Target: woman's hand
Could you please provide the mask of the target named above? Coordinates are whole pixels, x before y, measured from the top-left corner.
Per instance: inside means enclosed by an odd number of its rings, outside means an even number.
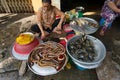
[[[43,32],[41,35],[41,39],[44,39],[45,38],[45,34]]]
[[[45,31],[41,34],[41,39],[44,39],[49,33]]]
[[[58,25],[58,26],[54,28],[53,32],[55,32],[59,34],[61,34],[62,28],[61,30],[61,25]]]

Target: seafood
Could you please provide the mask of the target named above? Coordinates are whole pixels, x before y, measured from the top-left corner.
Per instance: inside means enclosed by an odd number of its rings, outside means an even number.
[[[78,19],[77,21],[79,26],[82,27],[86,24],[90,23],[86,20],[84,19]]]
[[[81,18],[77,18],[71,21],[70,22],[70,27],[76,32],[77,31],[78,32],[82,32],[88,34],[90,34],[96,32],[98,30],[99,26],[97,21],[91,18],[83,17]]]
[[[63,46],[60,44],[55,42],[49,41],[45,42],[45,43],[40,45],[32,51],[28,60],[28,61],[31,67],[33,64],[37,64],[41,67],[49,66],[53,67],[57,70],[61,68],[59,67],[62,67],[65,62],[66,58],[65,54],[65,50]]]
[[[91,27],[93,27],[97,28],[98,26],[99,25],[91,22],[90,22],[87,24]]]
[[[86,37],[86,35],[82,35],[82,36],[74,40],[68,44],[68,48],[72,56],[77,59],[81,61],[88,62],[94,61],[96,56],[97,56],[96,52],[95,51],[93,42]]]
[[[77,21],[73,20],[70,22],[70,25],[75,26],[73,25],[78,25]]]

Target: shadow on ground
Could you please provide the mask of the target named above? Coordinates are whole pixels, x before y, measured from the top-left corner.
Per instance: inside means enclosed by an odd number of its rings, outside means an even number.
[[[32,13],[22,13],[16,14],[18,13],[14,14],[9,14],[11,13],[7,14],[1,14],[0,17],[0,28],[4,28],[7,27],[8,24],[12,24],[14,22],[23,18],[28,17],[34,14]],[[20,17],[20,15],[21,15],[21,16]]]

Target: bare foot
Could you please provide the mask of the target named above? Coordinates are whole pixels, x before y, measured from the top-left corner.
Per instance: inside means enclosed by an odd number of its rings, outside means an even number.
[[[55,27],[56,28],[52,31],[58,34],[61,34],[62,33],[61,30],[62,32],[61,28]]]
[[[56,31],[57,34],[61,34],[63,32],[60,31]]]
[[[39,34],[41,33],[35,33],[34,35],[35,37],[39,37]]]
[[[104,31],[102,29],[100,32],[101,37],[102,36],[104,36]]]
[[[45,31],[44,30],[44,34],[41,35],[41,39],[44,39],[47,35],[48,37],[49,33]]]
[[[61,34],[63,32],[60,30],[54,30],[52,31],[58,34]]]

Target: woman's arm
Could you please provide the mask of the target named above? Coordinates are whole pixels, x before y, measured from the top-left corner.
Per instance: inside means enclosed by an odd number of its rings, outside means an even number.
[[[41,31],[41,33],[44,33],[42,25],[42,19],[41,21],[42,17],[41,14],[41,10],[38,10],[37,15],[37,23],[39,27],[39,28]]]
[[[43,29],[42,22],[42,18],[41,11],[40,9],[37,13],[37,23],[41,32],[41,38],[42,40],[45,36],[46,35]]]
[[[115,3],[111,1],[108,1],[108,6],[114,11],[118,13],[120,13],[120,9],[118,8],[117,7]]]
[[[54,29],[53,32],[55,32],[59,34],[61,34],[62,26],[63,21],[64,23],[65,18],[65,14],[61,11],[55,7],[55,14],[59,16],[60,16],[60,20],[58,24]]]
[[[61,11],[59,9],[55,8],[55,11],[56,15],[60,16],[60,21],[57,27],[61,28],[62,23],[65,21],[65,14]]]

